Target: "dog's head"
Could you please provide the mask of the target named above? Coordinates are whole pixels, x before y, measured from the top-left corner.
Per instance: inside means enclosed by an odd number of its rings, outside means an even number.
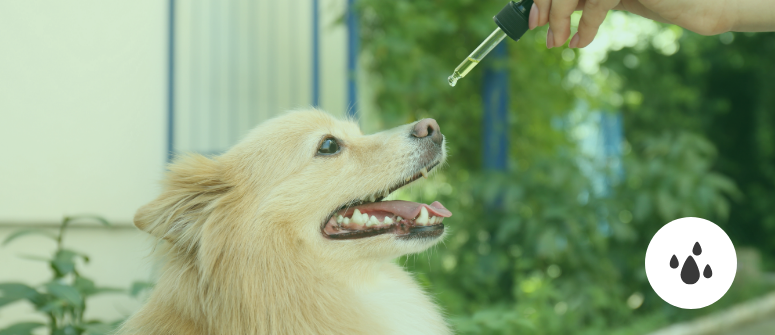
[[[304,250],[328,259],[388,258],[424,250],[439,241],[444,232],[443,218],[452,216],[438,201],[429,205],[405,201],[382,201],[392,192],[424,176],[445,160],[445,140],[435,120],[426,119],[372,135],[363,135],[356,123],[334,119],[326,113],[313,110],[288,113],[268,121],[255,128],[244,140],[220,157],[185,156],[170,166],[164,194],[138,211],[134,224],[147,232],[164,238],[183,250],[194,250],[220,248],[265,250],[269,248]]]

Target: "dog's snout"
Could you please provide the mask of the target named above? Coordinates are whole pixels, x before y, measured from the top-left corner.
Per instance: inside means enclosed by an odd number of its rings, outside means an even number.
[[[438,145],[441,145],[443,140],[443,136],[441,133],[440,128],[438,124],[434,119],[430,118],[426,118],[416,123],[411,133],[412,136],[418,138],[428,138]]]

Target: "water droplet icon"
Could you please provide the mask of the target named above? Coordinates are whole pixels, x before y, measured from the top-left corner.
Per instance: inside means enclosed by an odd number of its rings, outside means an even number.
[[[700,276],[700,272],[696,262],[695,261],[692,256],[688,256],[681,270],[681,278],[684,283],[689,284],[694,284],[699,280]]]
[[[702,253],[702,249],[699,243],[697,242],[696,242],[693,247],[693,251],[692,249],[694,255],[698,256]]]
[[[709,265],[706,265],[705,269],[704,267],[703,276],[706,278],[710,278],[712,275],[712,271]]]
[[[676,256],[674,254],[670,260],[670,267],[674,269],[676,269],[679,265],[679,263]]]

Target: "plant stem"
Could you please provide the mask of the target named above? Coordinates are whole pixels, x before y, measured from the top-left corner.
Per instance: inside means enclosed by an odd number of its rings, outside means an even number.
[[[52,333],[53,335],[57,328],[57,322],[55,316],[52,314],[54,313],[48,313],[49,319],[50,319],[50,323],[49,326],[51,330],[51,335]]]
[[[64,231],[66,228],[71,219],[70,217],[65,217],[59,229],[59,233],[57,237],[57,250],[61,250],[62,248],[62,243],[63,239]]]

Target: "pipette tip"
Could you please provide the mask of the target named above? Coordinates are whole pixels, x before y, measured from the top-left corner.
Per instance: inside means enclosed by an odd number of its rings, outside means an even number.
[[[448,81],[450,86],[454,87],[459,79],[462,78],[455,73],[454,73],[448,77]]]

